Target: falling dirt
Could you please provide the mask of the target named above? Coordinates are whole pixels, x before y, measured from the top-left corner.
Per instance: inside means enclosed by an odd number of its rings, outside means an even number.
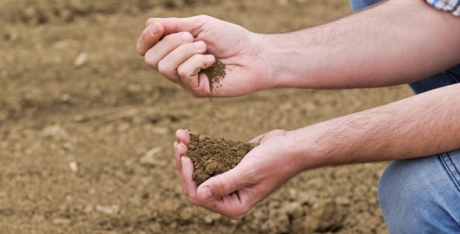
[[[226,74],[226,65],[220,60],[216,58],[216,60],[214,64],[208,68],[203,70],[202,72],[204,72],[208,78],[210,91],[211,91],[211,95],[209,98],[211,105],[210,111],[211,131],[211,137],[215,136],[214,135],[215,117],[215,108],[213,102],[214,96],[213,98],[214,92],[214,90],[219,87],[219,84],[221,80],[225,78]]]
[[[162,233],[386,233],[377,198],[377,182],[387,163],[364,164],[317,169],[300,174],[254,208],[242,220],[234,221],[192,205],[184,194],[175,169],[173,147],[175,131],[181,128],[192,129],[198,133],[244,142],[274,129],[291,130],[387,103],[412,95],[407,86],[398,86],[378,89],[336,90],[280,89],[263,91],[242,97],[213,99],[215,124],[212,128],[209,119],[211,104],[208,99],[195,99],[182,89],[145,65],[143,58],[136,53],[135,45],[148,17],[184,17],[202,14],[207,14],[241,25],[256,33],[277,33],[291,31],[322,23],[350,13],[348,2],[344,0],[269,0],[238,1],[198,0],[135,0],[131,1],[55,0],[32,1],[2,0],[0,4],[0,150],[0,233],[14,234],[33,233],[141,234]]]

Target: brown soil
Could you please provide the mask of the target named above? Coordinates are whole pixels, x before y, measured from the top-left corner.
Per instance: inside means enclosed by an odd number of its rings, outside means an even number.
[[[142,57],[136,54],[135,45],[148,17],[174,17],[207,14],[242,25],[250,30],[263,33],[290,31],[320,23],[350,13],[347,0],[278,0],[230,1],[204,0],[135,0],[131,1],[55,0],[32,1],[2,0],[0,6],[0,161],[0,233],[16,234],[31,233],[143,234],[150,233],[386,233],[376,194],[378,179],[387,163],[365,164],[319,169],[302,173],[258,205],[242,220],[232,221],[192,205],[182,191],[180,182],[175,171],[173,151],[174,133],[178,128],[187,128],[199,133],[243,142],[274,129],[294,129],[397,100],[413,94],[405,85],[378,89],[346,90],[332,90],[278,89],[259,92],[244,97],[213,99],[215,125],[210,124],[209,111],[211,107],[210,99],[194,99],[181,88],[146,66]]]
[[[194,165],[195,170],[193,176],[195,182],[199,185],[211,177],[225,172],[235,167],[250,150],[256,145],[239,141],[233,141],[222,138],[213,138],[202,135],[190,134],[191,141],[188,147],[187,156],[190,157]]]
[[[219,84],[220,80],[221,80],[225,77],[226,73],[225,68],[227,67],[226,66],[221,60],[217,59],[216,59],[215,63],[210,67],[206,69],[203,70],[203,71],[207,76],[209,81],[209,85],[211,89],[211,91],[216,88]]]

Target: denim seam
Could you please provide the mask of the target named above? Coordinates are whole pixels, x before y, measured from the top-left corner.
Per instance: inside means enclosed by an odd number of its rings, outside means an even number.
[[[447,153],[443,153],[438,156],[446,170],[450,176],[457,188],[460,193],[460,171],[455,165],[452,161],[449,154]]]

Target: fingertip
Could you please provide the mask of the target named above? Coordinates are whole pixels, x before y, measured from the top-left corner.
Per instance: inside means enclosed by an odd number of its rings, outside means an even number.
[[[205,54],[204,56],[204,60],[203,64],[201,68],[204,69],[211,67],[216,61],[216,59],[214,55],[210,54]]]
[[[164,30],[164,28],[162,24],[156,21],[153,22],[149,25],[148,25],[150,32],[152,36],[157,37],[163,34]]]
[[[183,129],[179,129],[176,131],[176,135],[177,141],[184,143],[186,145],[188,145],[190,142],[190,134],[188,130]]]
[[[152,23],[148,24],[142,33],[138,40],[136,48],[137,52],[142,56],[145,56],[149,49],[157,43],[161,38],[164,32],[164,28],[162,24],[158,22],[154,21]],[[147,64],[149,64],[150,63],[146,60]],[[148,59],[147,56],[146,59]]]
[[[174,143],[174,147],[175,155],[179,157],[185,154],[186,153],[188,148],[187,147],[183,142],[177,141]]]
[[[183,133],[189,131],[186,129],[179,129],[177,130],[176,131],[176,137],[180,135],[185,134]]]
[[[147,20],[145,24],[147,26],[148,26],[154,22],[155,22],[155,19],[154,18],[151,18],[147,19]]]
[[[194,44],[193,45],[198,52],[205,52],[207,48],[207,46],[205,42],[201,41],[196,41],[192,43]]]

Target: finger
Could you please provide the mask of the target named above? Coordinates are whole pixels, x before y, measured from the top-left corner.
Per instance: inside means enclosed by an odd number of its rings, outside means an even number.
[[[184,18],[151,18],[147,20],[146,25],[149,25],[155,22],[161,23],[165,30],[165,34],[169,34],[174,33],[185,31],[192,33],[192,35],[197,36],[201,27],[207,22],[213,18],[208,16],[202,15],[199,16],[196,16]]]
[[[190,93],[193,97],[198,98],[207,97],[211,96],[211,92],[209,82],[207,77],[204,73],[200,72],[197,76],[196,78],[189,78],[192,79],[197,79],[198,86],[193,88],[188,85],[190,84],[183,83],[183,80],[177,81],[174,82],[178,84],[185,90]]]
[[[200,205],[207,209],[220,214],[228,218],[233,219],[239,219],[243,218],[248,211],[253,207],[255,203],[250,201],[248,196],[249,192],[246,188],[238,192],[233,193],[221,198],[217,199],[213,199],[204,203]]]
[[[185,129],[178,129],[175,134],[176,136],[177,141],[179,141],[183,143],[184,143],[187,147],[190,142],[190,131]]]
[[[163,34],[164,30],[162,24],[155,22],[153,22],[153,23],[147,26],[146,26],[138,40],[136,50],[137,48],[137,52],[141,55],[144,56],[146,52],[158,42]]]
[[[193,177],[193,169],[194,171],[193,165],[189,157],[183,156],[185,155],[187,151],[187,147],[183,142],[177,141],[176,141],[174,145],[175,159],[176,168],[181,182],[181,185],[186,196],[194,198],[196,193],[196,185],[192,178],[190,181],[190,177],[194,178]],[[193,182],[192,186],[190,183]]]
[[[188,157],[181,157],[182,171],[180,172],[180,176],[181,182],[183,189],[190,200],[193,204],[197,204],[196,194],[197,188],[196,182],[193,179],[193,175],[194,167],[192,162],[190,158]]]
[[[187,150],[187,146],[182,142],[178,141],[176,141],[174,145],[175,160],[176,168],[180,174],[181,170],[182,171],[181,157],[186,154]]]
[[[184,62],[198,54],[202,54],[206,52],[206,44],[201,41],[197,41],[192,43],[188,43],[181,45],[176,49],[172,51],[158,62],[158,71],[163,74],[167,77],[174,81],[179,81],[180,79],[179,68]]]
[[[239,165],[232,169],[222,174],[212,177],[203,183],[198,189],[197,194],[198,198],[204,202],[214,199],[218,199],[229,195],[240,189],[250,185],[255,184],[251,176],[252,169],[239,164]]]
[[[202,70],[210,67],[214,64],[215,60],[215,56],[208,54],[195,54],[190,58],[183,63],[178,67],[177,72],[180,78],[182,83],[187,86],[192,90],[197,91],[202,90],[206,90],[206,91],[210,89],[209,82],[208,78],[204,75],[200,76]]]
[[[171,52],[181,45],[184,44],[193,42],[193,37],[190,33],[186,32],[179,32],[181,33],[172,34],[165,37],[159,41],[145,53],[144,59],[146,64],[157,70],[159,61],[161,60]]]

